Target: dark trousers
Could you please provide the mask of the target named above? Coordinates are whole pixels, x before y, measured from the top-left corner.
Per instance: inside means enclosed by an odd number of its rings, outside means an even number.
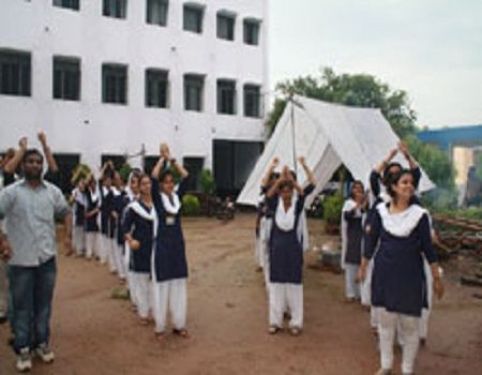
[[[28,348],[33,349],[41,344],[48,344],[50,333],[50,326],[51,308],[56,277],[56,260],[53,258],[39,266],[33,267],[9,266],[9,284],[13,314],[13,321],[11,322],[15,339],[14,348],[17,353],[24,348]]]

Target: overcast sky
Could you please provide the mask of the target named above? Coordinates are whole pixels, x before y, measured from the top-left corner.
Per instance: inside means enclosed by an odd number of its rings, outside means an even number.
[[[456,125],[482,124],[482,0],[270,0],[270,73],[272,87],[280,80],[308,74],[316,74],[322,66],[333,67],[336,72],[369,73],[378,77],[394,88],[406,90],[418,115],[419,125],[433,127]]]

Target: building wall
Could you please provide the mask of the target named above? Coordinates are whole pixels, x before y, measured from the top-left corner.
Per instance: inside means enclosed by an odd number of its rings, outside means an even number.
[[[196,156],[206,158],[206,166],[211,166],[213,139],[262,141],[264,136],[263,120],[243,117],[243,86],[246,82],[262,85],[262,92],[266,92],[268,87],[267,27],[267,0],[200,0],[195,2],[205,5],[204,27],[202,35],[184,31],[182,27],[183,0],[170,0],[167,27],[146,24],[146,0],[128,0],[127,19],[118,19],[102,16],[102,1],[81,0],[80,12],[52,6],[52,1],[3,0],[0,15],[0,47],[32,52],[32,97],[0,96],[0,151],[15,144],[22,135],[34,137],[39,128],[47,132],[52,149],[59,153],[79,153],[83,162],[95,167],[99,165],[101,154],[119,154],[139,152],[144,143],[147,154],[157,154],[160,141],[167,141],[177,156]],[[77,102],[52,99],[52,59],[54,55],[75,56],[81,58],[81,100]],[[106,62],[128,64],[128,105],[121,105],[101,103],[101,65]],[[149,108],[144,107],[145,71],[147,67],[169,69],[169,109]],[[186,72],[205,74],[204,111],[200,113],[183,111],[183,76]],[[237,80],[237,115],[219,115],[216,106],[216,81],[219,77]],[[216,14],[221,8],[237,13],[234,42],[216,39]],[[246,16],[262,20],[259,46],[251,46],[243,43],[243,20]],[[262,107],[267,108],[268,98],[265,94]]]

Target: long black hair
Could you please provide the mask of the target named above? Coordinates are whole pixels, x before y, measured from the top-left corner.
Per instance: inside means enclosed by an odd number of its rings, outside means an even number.
[[[404,175],[411,175],[413,178],[413,172],[409,169],[401,169],[398,173],[392,174],[390,174],[390,177],[388,181],[387,190],[388,194],[392,197],[392,199],[396,200],[397,196],[396,192],[394,191],[393,186],[397,184]]]

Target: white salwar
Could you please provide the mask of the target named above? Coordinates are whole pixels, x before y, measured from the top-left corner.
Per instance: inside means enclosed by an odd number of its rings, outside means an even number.
[[[269,325],[275,327],[282,328],[284,315],[287,311],[291,316],[289,324],[289,328],[295,328],[302,329],[304,316],[303,295],[303,284],[269,282]],[[289,231],[293,229],[295,224],[295,212],[296,202],[298,198],[297,194],[294,194],[291,207],[286,212],[280,198],[275,214],[276,224],[280,230]],[[296,230],[298,239],[301,242],[303,251],[309,250],[309,241],[306,217],[304,210],[300,215]],[[269,279],[269,269],[268,271],[268,281]]]
[[[86,235],[85,231],[84,226],[80,226],[76,225],[76,217],[75,212],[77,210],[73,209],[74,215],[72,216],[73,224],[72,236],[73,244],[75,251],[76,255],[79,256],[83,255],[83,251],[86,250]],[[74,205],[75,204],[80,204],[86,207],[86,201],[83,195],[77,187],[72,193],[75,201]]]
[[[87,259],[91,259],[93,257],[98,255],[100,251],[102,237],[100,233],[96,231],[97,232],[86,232],[86,257]]]
[[[397,328],[402,335],[404,343],[402,349],[402,374],[412,374],[419,345],[419,328],[420,318],[403,314],[388,312],[385,308],[380,308],[378,312],[379,324],[379,333],[380,349],[381,367],[385,370],[391,370],[393,366],[393,345]]]
[[[186,325],[187,303],[187,279],[185,278],[159,282],[153,282],[153,288],[154,308],[153,310],[155,322],[155,333],[162,333],[165,331],[167,320],[167,314],[169,310],[173,327],[177,330],[185,329]]]

